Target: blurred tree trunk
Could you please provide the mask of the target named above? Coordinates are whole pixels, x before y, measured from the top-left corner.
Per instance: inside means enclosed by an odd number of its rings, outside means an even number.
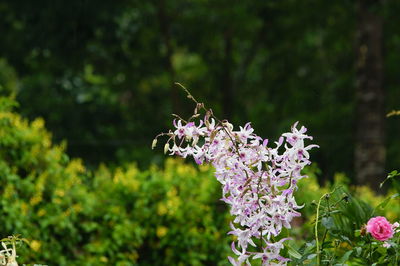
[[[379,183],[383,181],[385,166],[385,125],[384,104],[383,71],[382,42],[382,20],[377,11],[381,6],[381,1],[357,0],[357,18],[356,47],[357,51],[356,74],[357,83],[356,88],[356,126],[355,161],[355,166],[356,180],[358,184],[369,184],[374,190],[379,190]]]

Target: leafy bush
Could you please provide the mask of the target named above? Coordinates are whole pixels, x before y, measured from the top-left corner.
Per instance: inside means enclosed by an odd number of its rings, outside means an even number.
[[[377,195],[368,186],[351,186],[345,175],[336,173],[333,183],[320,187],[317,182],[316,175],[319,171],[315,166],[307,169],[309,178],[300,183],[296,196],[299,202],[304,204],[302,220],[292,232],[296,241],[291,243],[288,252],[292,259],[291,265],[319,265],[318,261],[324,265],[331,265],[335,263],[353,265],[370,265],[374,262],[378,265],[396,265],[400,256],[398,242],[400,238],[399,234],[385,242],[377,241],[365,232],[365,225],[372,217],[383,216],[393,223],[398,221],[400,212],[399,197],[395,186],[388,191],[387,195]],[[315,227],[318,218],[318,235],[319,243],[316,242]],[[316,215],[318,207],[320,215]],[[393,176],[395,171],[388,175]]]
[[[320,172],[317,166],[314,164],[305,169],[305,170],[309,178],[302,180],[299,184],[299,189],[296,194],[296,198],[300,204],[304,204],[304,207],[301,211],[303,220],[310,220],[315,219],[315,215],[316,203],[320,197],[336,188],[334,187],[341,188],[334,194],[339,197],[345,194],[349,197],[349,201],[353,200],[357,200],[359,204],[369,206],[365,208],[375,209],[375,214],[379,215],[383,215],[390,220],[394,220],[399,219],[400,209],[399,199],[388,200],[386,206],[377,206],[387,199],[392,198],[392,196],[400,191],[399,187],[393,186],[384,194],[376,194],[369,186],[357,186],[351,185],[348,177],[342,173],[336,173],[333,178],[333,183],[329,182],[322,186],[319,185],[317,177]],[[358,215],[355,211],[349,213],[349,218],[356,220],[360,220],[355,216]],[[394,183],[397,180],[393,180]],[[368,219],[366,216],[364,219]]]
[[[212,175],[212,169],[205,166],[197,168],[178,160],[167,160],[163,169],[153,166],[143,172],[134,163],[111,170],[103,164],[95,171],[87,170],[80,159],[70,159],[65,153],[65,142],[58,145],[52,144],[51,135],[45,128],[43,119],[39,119],[29,122],[12,110],[16,103],[7,98],[0,98],[0,192],[2,196],[0,202],[0,221],[2,225],[2,237],[19,234],[28,239],[31,245],[18,247],[19,263],[37,263],[55,265],[208,265],[227,264],[226,256],[230,255],[229,242],[233,239],[225,234],[229,231],[227,210],[223,203],[217,199],[221,197],[219,185]],[[321,241],[324,229],[329,228],[321,258],[331,257],[336,260],[356,264],[365,262],[354,256],[362,257],[365,253],[356,251],[351,254],[351,243],[369,244],[357,233],[372,215],[383,215],[393,222],[398,219],[400,208],[398,198],[389,196],[395,193],[396,183],[386,196],[374,194],[368,187],[353,187],[343,174],[336,174],[332,183],[320,186],[317,181],[318,169],[315,165],[306,169],[309,178],[301,181],[296,196],[299,203],[304,205],[302,217],[292,223],[294,228],[290,233],[295,240],[286,251],[294,263],[305,264],[315,261],[314,223],[316,218],[316,202],[334,187],[339,187],[330,200],[331,204],[347,196],[346,201],[342,201],[335,207],[339,212],[326,216],[327,203],[322,199],[319,223]],[[385,249],[377,247],[374,256],[378,257]],[[308,256],[299,256],[299,252]]]
[[[226,208],[220,200],[219,184],[211,176],[211,169],[203,167],[198,170],[177,160],[166,160],[165,169],[159,169],[154,166],[145,171],[141,171],[133,164],[111,170],[104,165],[94,172],[87,170],[79,159],[70,159],[65,153],[65,142],[58,145],[52,143],[50,134],[44,127],[44,122],[41,118],[30,122],[11,110],[15,104],[8,99],[2,97],[0,107],[0,189],[1,196],[0,207],[0,222],[2,226],[2,236],[21,234],[30,241],[30,248],[20,247],[18,263],[37,263],[53,265],[167,265],[171,264],[192,265],[225,263],[229,247],[228,239],[225,235],[229,230]]]

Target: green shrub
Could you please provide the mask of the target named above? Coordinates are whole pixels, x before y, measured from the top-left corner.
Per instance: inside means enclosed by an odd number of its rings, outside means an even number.
[[[0,192],[2,196],[0,202],[0,218],[2,237],[19,234],[30,241],[30,247],[22,246],[18,250],[20,264],[38,263],[52,265],[208,265],[228,264],[226,257],[230,254],[229,243],[232,239],[225,234],[229,231],[229,217],[226,207],[219,199],[221,195],[220,186],[213,176],[211,167],[196,167],[186,164],[181,160],[167,160],[163,169],[153,166],[142,172],[134,163],[111,170],[102,164],[96,171],[87,171],[80,159],[70,159],[65,153],[65,142],[58,145],[52,144],[51,135],[44,127],[44,121],[39,119],[29,122],[11,109],[17,104],[7,98],[0,98]],[[351,234],[365,222],[370,211],[375,208],[375,215],[385,215],[391,222],[398,221],[400,210],[398,198],[389,200],[385,209],[376,206],[395,191],[389,191],[387,196],[376,195],[368,187],[351,187],[344,174],[336,174],[333,183],[320,187],[317,181],[318,170],[314,165],[305,170],[310,177],[301,181],[296,196],[299,204],[306,204],[302,211],[303,216],[294,222],[290,235],[296,239],[296,243],[313,240],[313,224],[316,207],[312,202],[317,202],[321,196],[336,186],[342,186],[335,202],[344,193],[351,195],[349,203],[341,202],[340,210],[345,214],[331,216],[339,234],[352,238]],[[344,254],[350,247],[344,245],[341,249]]]
[[[227,262],[226,257],[229,252],[229,237],[225,236],[229,229],[229,223],[226,209],[220,199],[220,186],[212,176],[212,169],[205,167],[197,169],[178,160],[167,160],[163,170],[154,166],[145,171],[141,171],[133,164],[111,170],[104,165],[94,172],[87,170],[79,159],[70,159],[65,153],[65,144],[54,145],[51,140],[51,135],[44,127],[44,121],[40,119],[29,122],[10,109],[14,104],[8,99],[2,98],[0,112],[0,192],[2,196],[0,203],[0,218],[2,237],[19,234],[30,241],[30,247],[21,247],[18,252],[20,264],[38,263],[52,265],[197,265],[205,264],[214,265]]]
[[[399,219],[400,211],[400,202],[399,198],[395,198],[389,201],[385,207],[385,209],[377,206],[386,199],[391,197],[394,194],[400,191],[395,189],[396,187],[394,186],[388,190],[386,194],[382,195],[376,194],[369,186],[359,186],[351,185],[348,177],[342,173],[336,173],[332,183],[329,182],[322,186],[318,185],[317,176],[320,172],[316,165],[312,165],[304,170],[309,177],[300,181],[299,183],[299,189],[296,193],[296,199],[299,204],[304,204],[304,208],[301,210],[302,214],[302,219],[306,220],[310,220],[314,219],[316,206],[313,202],[316,203],[322,195],[331,191],[335,187],[340,187],[339,192],[342,194],[340,196],[344,193],[350,197],[350,203],[352,199],[358,202],[353,204],[359,204],[367,206],[372,209],[376,208],[375,215],[383,215],[392,221],[396,221]],[[355,217],[359,214],[355,211],[349,213],[353,219],[358,221],[359,224],[361,217]],[[355,207],[352,204],[351,207]],[[365,216],[364,219],[368,219]]]

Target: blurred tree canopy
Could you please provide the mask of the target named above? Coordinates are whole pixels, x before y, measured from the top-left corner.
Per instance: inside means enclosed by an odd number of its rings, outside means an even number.
[[[109,1],[78,0],[64,1],[45,1],[9,0],[0,2],[0,29],[2,33],[0,44],[0,82],[6,76],[8,85],[3,85],[3,94],[13,92],[20,103],[20,111],[29,118],[42,116],[57,140],[67,139],[70,155],[83,157],[89,164],[97,164],[102,161],[138,161],[141,166],[161,160],[159,151],[153,153],[149,147],[154,136],[169,126],[172,112],[189,115],[193,106],[173,83],[176,81],[186,85],[196,97],[205,102],[220,118],[228,118],[239,124],[250,121],[261,136],[274,138],[289,128],[293,122],[298,121],[305,125],[321,147],[315,156],[324,174],[330,177],[333,172],[344,171],[352,175],[353,164],[355,109],[355,57],[356,9],[353,1],[327,1],[307,0],[300,2],[292,0],[264,1],[195,0],[185,1],[172,0],[142,1],[135,0]],[[375,10],[383,17],[384,85],[387,96],[385,110],[399,109],[400,79],[398,64],[400,57],[399,1],[387,0]],[[400,160],[398,131],[399,127],[398,118],[389,118],[387,125],[388,170],[395,168]]]

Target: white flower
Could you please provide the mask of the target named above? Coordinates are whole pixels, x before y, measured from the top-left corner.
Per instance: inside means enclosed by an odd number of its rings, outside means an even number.
[[[387,242],[385,242],[381,245],[386,248],[390,248],[391,246],[391,244]]]
[[[0,252],[0,265],[11,266],[18,266],[16,259],[17,256],[16,253],[15,243],[12,243],[12,248],[8,248],[6,243],[3,242],[1,243],[4,249],[1,251]]]

